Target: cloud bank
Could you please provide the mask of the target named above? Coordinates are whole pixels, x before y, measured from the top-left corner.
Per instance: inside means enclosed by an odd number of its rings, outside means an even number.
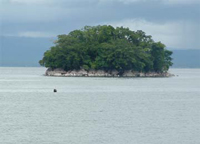
[[[128,27],[133,30],[137,30],[140,29],[146,32],[147,34],[152,35],[155,41],[161,41],[169,47],[177,49],[200,49],[200,44],[199,40],[200,34],[200,0],[0,0],[0,35],[3,36],[32,37],[32,38],[52,37],[60,34],[67,33],[75,29],[80,29],[86,25],[110,24],[114,26],[121,26]]]

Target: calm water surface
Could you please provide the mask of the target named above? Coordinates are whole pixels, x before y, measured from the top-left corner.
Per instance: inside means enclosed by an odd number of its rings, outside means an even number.
[[[42,76],[46,69],[42,68],[0,68],[0,144],[200,144],[200,69],[172,69],[171,72],[179,76],[171,78],[70,78],[48,77]],[[53,93],[54,88],[58,89],[58,93]]]

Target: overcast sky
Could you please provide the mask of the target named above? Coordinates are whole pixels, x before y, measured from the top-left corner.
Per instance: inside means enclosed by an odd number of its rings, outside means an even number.
[[[148,35],[152,35],[154,40],[163,42],[167,47],[175,49],[200,49],[200,0],[0,0],[0,36],[9,37],[21,37],[44,38],[44,37],[53,38],[60,34],[66,34],[75,29],[80,29],[86,25],[92,26],[105,24],[110,25],[128,27],[132,30],[144,30]]]

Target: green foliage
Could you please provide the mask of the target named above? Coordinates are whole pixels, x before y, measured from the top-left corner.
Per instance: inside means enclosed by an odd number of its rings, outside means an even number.
[[[59,35],[58,39],[55,43],[55,46],[51,47],[51,49],[45,52],[43,59],[39,61],[40,65],[47,67],[56,68],[62,68],[66,70],[78,70],[82,68],[86,70],[95,69],[108,71],[113,70],[118,70],[122,75],[125,70],[130,70],[146,72],[153,71],[158,72],[162,72],[167,71],[172,64],[171,51],[165,49],[165,45],[160,42],[157,43],[152,40],[151,36],[146,35],[144,31],[132,31],[127,28],[119,27],[115,28],[111,26],[96,26],[94,27],[86,26],[81,30],[75,30],[71,32],[67,35]]]

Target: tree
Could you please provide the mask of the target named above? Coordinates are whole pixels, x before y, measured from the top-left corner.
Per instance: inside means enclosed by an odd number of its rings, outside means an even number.
[[[165,45],[160,42],[154,42],[151,36],[146,35],[143,31],[140,30],[135,32],[130,30],[127,28],[119,27],[115,28],[111,26],[103,25],[105,26],[97,26],[93,27],[89,26],[85,26],[82,30],[75,30],[71,32],[67,35],[59,35],[57,41],[55,42],[55,46],[51,47],[51,49],[45,52],[43,59],[39,61],[40,65],[47,67],[54,68],[62,68],[65,70],[77,70],[83,68],[87,70],[93,69],[109,71],[113,70],[117,70],[121,75],[126,70],[140,71],[145,72],[153,71],[158,72],[162,72],[167,71],[172,64],[171,51],[165,49]]]

